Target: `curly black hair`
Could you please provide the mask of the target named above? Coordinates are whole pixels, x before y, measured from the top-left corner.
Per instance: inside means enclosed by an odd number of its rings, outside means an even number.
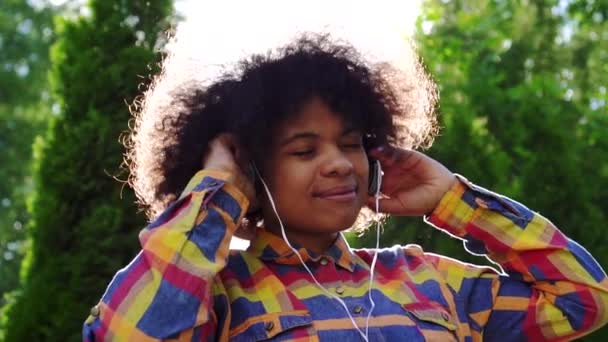
[[[202,167],[202,162],[208,151],[208,143],[220,133],[233,133],[255,161],[263,158],[280,124],[298,112],[304,104],[314,97],[322,99],[334,112],[363,132],[366,148],[387,143],[406,148],[429,147],[437,131],[435,109],[437,94],[435,85],[425,72],[418,58],[412,52],[410,60],[402,61],[403,67],[398,68],[388,63],[369,63],[349,43],[333,39],[329,34],[304,33],[299,35],[290,43],[262,54],[254,54],[228,68],[208,85],[193,81],[183,73],[172,72],[169,63],[177,63],[171,58],[166,58],[163,69],[134,111],[135,123],[126,142],[130,181],[148,217],[153,219],[178,197],[190,178]]]

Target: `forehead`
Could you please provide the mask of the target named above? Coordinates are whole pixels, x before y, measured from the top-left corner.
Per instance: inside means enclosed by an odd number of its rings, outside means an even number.
[[[334,112],[320,97],[315,97],[304,103],[299,110],[283,122],[279,127],[279,137],[285,137],[303,131],[323,132],[328,131],[337,131],[341,132],[354,128],[353,122],[345,114]]]

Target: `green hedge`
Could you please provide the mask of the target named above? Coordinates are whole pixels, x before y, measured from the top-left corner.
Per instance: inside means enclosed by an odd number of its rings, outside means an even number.
[[[34,147],[34,192],[28,204],[31,216],[28,232],[31,239],[31,249],[26,256],[22,271],[23,287],[7,314],[5,340],[10,341],[80,341],[81,327],[90,307],[96,303],[114,273],[135,255],[137,248],[137,233],[145,223],[143,215],[137,215],[133,195],[111,176],[118,174],[123,150],[117,138],[127,129],[129,114],[126,102],[131,102],[139,92],[138,87],[150,72],[150,66],[157,65],[158,55],[153,48],[172,11],[172,3],[168,0],[149,1],[141,0],[122,1],[94,0],[89,2],[90,15],[71,20],[61,18],[56,21],[58,40],[51,52],[53,67],[50,75],[55,98],[61,106],[60,114],[53,119],[45,135],[37,140]]]

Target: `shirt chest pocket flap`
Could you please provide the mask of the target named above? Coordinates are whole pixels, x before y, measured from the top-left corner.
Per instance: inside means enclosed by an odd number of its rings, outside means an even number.
[[[283,340],[287,338],[296,336],[300,338],[308,336],[312,337],[316,335],[312,326],[312,319],[307,310],[300,310],[298,311],[270,313],[253,317],[248,319],[231,330],[230,335],[230,341],[238,342],[243,341],[266,341]]]
[[[456,322],[448,310],[438,303],[434,302],[416,302],[416,303],[403,304],[403,308],[411,314],[416,321],[418,321],[417,325],[424,331],[425,330],[429,332],[434,331],[443,331],[447,332],[449,336],[453,336],[457,329]]]

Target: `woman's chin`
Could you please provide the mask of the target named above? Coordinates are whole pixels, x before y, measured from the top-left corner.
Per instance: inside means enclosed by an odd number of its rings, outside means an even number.
[[[357,219],[359,212],[355,213],[357,214],[351,213],[343,215],[335,215],[330,216],[332,222],[322,225],[325,227],[324,231],[334,233],[343,231],[347,230],[353,226]]]

